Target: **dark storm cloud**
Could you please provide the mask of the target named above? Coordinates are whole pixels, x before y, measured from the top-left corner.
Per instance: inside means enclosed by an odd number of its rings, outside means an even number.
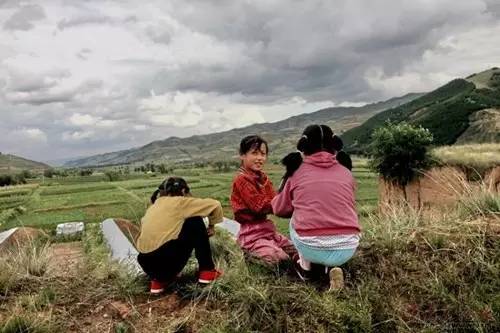
[[[22,7],[17,11],[4,23],[3,28],[6,30],[22,30],[24,31],[32,29],[34,26],[33,22],[44,19],[45,15],[44,9],[38,5],[28,5]]]
[[[220,42],[243,44],[248,60],[242,64],[229,64],[225,66],[209,66],[197,65],[158,71],[152,84],[166,89],[191,89],[203,91],[216,91],[222,94],[240,91],[244,94],[269,96],[277,93],[290,96],[298,94],[307,98],[320,99],[355,100],[376,98],[377,92],[367,90],[363,77],[367,69],[376,66],[381,68],[389,75],[399,72],[412,61],[420,59],[427,50],[433,49],[440,40],[447,35],[467,29],[485,19],[482,15],[487,9],[486,4],[481,1],[471,1],[467,3],[445,1],[432,4],[415,1],[374,1],[370,2],[362,1],[261,1],[241,3],[228,1],[196,1],[183,1],[175,7],[176,18],[191,29],[212,36]]]

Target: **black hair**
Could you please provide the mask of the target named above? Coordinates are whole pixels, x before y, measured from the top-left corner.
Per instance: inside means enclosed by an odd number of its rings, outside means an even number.
[[[240,155],[243,155],[254,149],[259,150],[263,143],[265,145],[266,149],[266,154],[269,154],[269,149],[267,141],[265,140],[261,137],[257,135],[251,135],[243,138],[240,143],[239,152]]]
[[[329,126],[325,125],[318,125],[316,124],[307,126],[303,132],[302,135],[297,144],[297,149],[302,152],[307,156],[322,151],[330,152],[335,155],[336,149],[335,150],[336,143],[334,139],[334,134],[332,130]]]
[[[162,182],[159,186],[157,190],[156,189],[151,197],[151,203],[154,204],[158,196],[158,195],[163,196],[182,196],[186,195],[190,193],[190,189],[186,182],[183,178],[177,177],[170,177]]]
[[[290,153],[284,157],[281,161],[281,163],[285,166],[286,170],[279,187],[278,192],[282,191],[288,178],[292,176],[295,171],[299,168],[303,161],[300,152],[292,152],[294,153]]]
[[[336,135],[334,135],[332,139],[333,139],[333,148],[335,149],[336,153],[336,158],[339,163],[345,167],[350,170],[352,170],[352,161],[349,155],[344,151],[343,150],[343,142],[341,138]]]
[[[329,152],[336,155],[337,161],[343,166],[352,171],[352,161],[349,155],[343,151],[343,142],[341,138],[334,134],[330,127],[326,125],[310,125],[304,130],[302,135],[297,144],[297,149],[307,155],[311,155],[317,152],[324,151]],[[287,180],[299,168],[303,161],[300,151],[287,154],[280,162],[285,166],[286,171],[282,179],[278,192],[282,191]]]

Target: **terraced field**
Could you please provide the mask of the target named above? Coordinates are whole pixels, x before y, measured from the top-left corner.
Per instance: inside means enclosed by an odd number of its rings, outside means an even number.
[[[126,175],[126,179],[110,182],[102,175],[97,174],[89,177],[73,177],[38,180],[34,183],[26,185],[0,188],[0,230],[18,226],[28,226],[39,227],[53,230],[55,225],[59,223],[73,221],[83,221],[87,223],[100,222],[107,218],[119,217],[129,219],[135,222],[139,221],[148,205],[150,196],[166,175],[152,175],[136,174]],[[193,195],[200,197],[210,197],[221,201],[226,216],[231,217],[232,215],[229,203],[230,188],[234,172],[222,173],[215,170],[206,169],[176,169],[174,173],[185,178],[190,185]],[[358,184],[357,199],[360,212],[371,210],[377,205],[377,180],[375,175],[367,169],[365,161],[361,160],[354,160],[354,174]],[[279,184],[283,169],[279,166],[269,164],[267,171],[276,187]],[[281,231],[287,233],[287,220],[274,218]]]

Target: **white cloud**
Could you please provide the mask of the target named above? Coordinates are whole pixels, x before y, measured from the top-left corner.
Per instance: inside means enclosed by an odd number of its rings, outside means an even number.
[[[177,127],[189,127],[198,125],[203,117],[203,111],[193,95],[188,93],[183,93],[178,91],[174,93],[166,93],[162,95],[157,95],[153,92],[151,92],[151,96],[140,101],[138,109],[148,118],[152,125],[171,125]]]
[[[37,142],[45,142],[47,141],[47,137],[46,135],[41,129],[37,128],[29,128],[25,127],[13,131],[13,135],[18,139],[23,140],[31,140]]]
[[[99,119],[88,114],[84,114],[76,113],[69,118],[69,122],[74,125],[77,126],[83,126],[94,125]]]
[[[62,134],[62,138],[63,140],[74,141],[79,141],[92,139],[94,135],[94,131],[90,130],[86,131],[81,131],[67,132],[63,132]]]

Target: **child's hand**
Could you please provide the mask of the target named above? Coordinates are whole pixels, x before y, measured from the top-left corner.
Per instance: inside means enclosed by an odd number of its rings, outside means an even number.
[[[209,237],[213,236],[214,234],[215,236],[215,227],[213,225],[209,225],[207,228],[207,232]]]

